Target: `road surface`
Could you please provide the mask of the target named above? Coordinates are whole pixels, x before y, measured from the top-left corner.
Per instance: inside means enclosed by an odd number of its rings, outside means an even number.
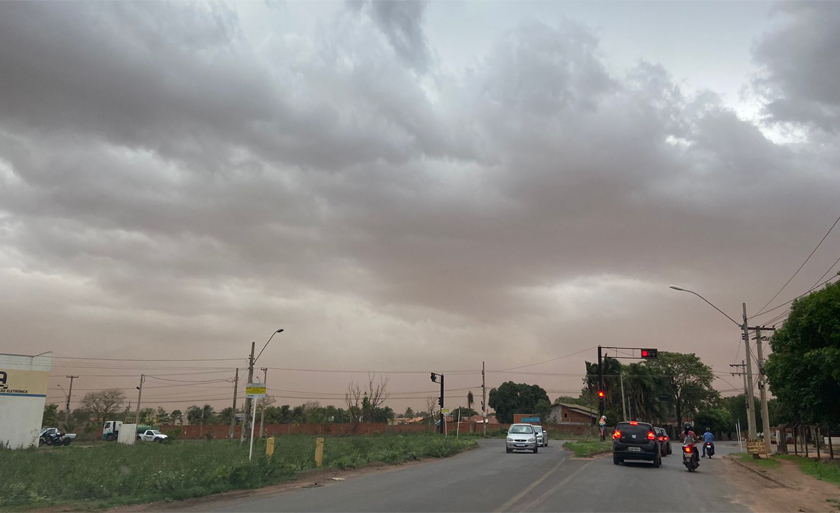
[[[719,444],[716,458],[703,460],[697,472],[689,473],[681,463],[680,446],[673,443],[674,454],[663,458],[663,464],[658,470],[643,462],[614,466],[611,457],[587,460],[575,459],[555,441],[552,446],[540,449],[539,453],[505,453],[503,440],[481,440],[480,448],[452,458],[356,477],[322,486],[240,498],[210,500],[187,509],[198,511],[254,512],[297,511],[421,512],[426,511],[524,511],[533,512],[554,511],[637,512],[676,511],[751,511],[737,501],[736,493],[724,476],[723,463],[718,457],[738,449]]]

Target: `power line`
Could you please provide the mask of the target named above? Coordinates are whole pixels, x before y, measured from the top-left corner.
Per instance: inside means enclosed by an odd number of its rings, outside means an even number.
[[[510,371],[543,364],[548,363],[580,354],[591,350],[596,349],[597,346],[592,346],[592,347],[573,353],[544,361],[511,368],[505,369],[498,371],[486,371],[489,372],[503,372]]]
[[[838,258],[829,268],[815,283],[811,290],[817,286],[816,283],[817,283],[830,273],[833,268],[839,263],[840,263],[840,257],[838,257]]]
[[[838,217],[831,227],[826,233],[817,245],[808,256],[795,272],[782,287],[760,310],[754,317],[763,313],[765,308],[778,296],[795,277],[807,263],[813,255],[823,242],[833,230],[836,225],[840,222],[840,217]]]
[[[777,306],[755,315],[749,319],[751,319],[766,314],[779,309],[808,294],[817,288],[837,278],[837,276],[834,276],[813,287],[801,295],[797,296],[790,300]]]
[[[117,361],[140,362],[194,362],[217,361],[232,361],[247,360],[247,358],[216,358],[200,359],[196,358],[182,359],[167,358],[169,359],[147,359],[125,358],[106,358],[86,357],[53,356],[52,359],[78,360],[89,361]]]

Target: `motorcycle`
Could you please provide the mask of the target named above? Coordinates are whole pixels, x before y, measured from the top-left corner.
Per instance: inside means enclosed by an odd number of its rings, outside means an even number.
[[[683,462],[689,472],[694,472],[699,466],[699,460],[695,446],[694,442],[688,442],[683,444],[682,449],[683,458]]]
[[[45,433],[39,437],[39,446],[67,446],[71,444],[71,439],[66,437],[64,433],[58,432],[51,433]]]
[[[715,450],[714,449],[714,444],[711,442],[705,442],[705,454],[711,459],[714,454]]]

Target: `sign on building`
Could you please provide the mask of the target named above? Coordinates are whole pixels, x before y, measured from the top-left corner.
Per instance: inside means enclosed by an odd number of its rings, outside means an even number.
[[[0,354],[0,444],[15,449],[38,445],[38,439],[42,422],[51,365],[51,353],[35,356],[7,354]]]

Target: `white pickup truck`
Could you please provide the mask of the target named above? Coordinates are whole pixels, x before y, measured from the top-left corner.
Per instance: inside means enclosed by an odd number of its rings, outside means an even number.
[[[137,435],[138,440],[149,442],[153,442],[164,443],[168,441],[168,436],[164,434],[157,430],[147,429]]]

